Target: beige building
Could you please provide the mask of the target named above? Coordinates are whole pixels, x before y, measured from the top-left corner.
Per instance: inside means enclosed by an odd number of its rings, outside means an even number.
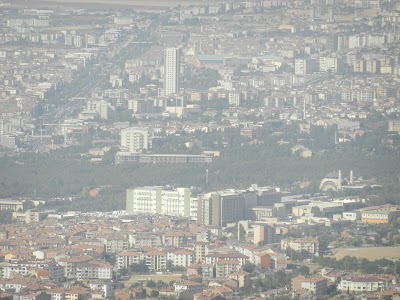
[[[216,264],[216,277],[219,278],[226,278],[229,274],[234,273],[239,271],[240,267],[240,262],[237,260],[219,260]]]
[[[392,222],[394,220],[400,217],[400,206],[394,206],[384,205],[386,206],[377,207],[368,209],[368,208],[361,210],[361,222],[363,223],[374,224],[388,224]]]
[[[20,211],[16,211],[12,213],[12,220],[19,223],[25,223],[27,224],[33,222],[39,222],[43,220],[47,217],[48,214],[43,212],[39,212],[35,210],[29,210],[27,211],[22,212]]]

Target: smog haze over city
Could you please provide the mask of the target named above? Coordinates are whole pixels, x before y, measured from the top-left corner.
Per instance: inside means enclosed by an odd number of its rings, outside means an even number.
[[[0,300],[129,300],[134,299],[167,300],[400,300],[400,0],[0,0]]]

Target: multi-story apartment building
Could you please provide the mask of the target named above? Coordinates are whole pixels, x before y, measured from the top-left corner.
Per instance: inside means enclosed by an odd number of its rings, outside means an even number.
[[[180,56],[180,48],[167,48],[165,51],[164,62],[165,66],[164,75],[164,97],[172,94],[176,94],[179,90]]]
[[[351,292],[360,293],[380,291],[387,289],[388,284],[391,282],[391,278],[381,277],[346,277],[341,279],[340,283],[338,286],[338,290],[345,292]]]
[[[320,72],[326,73],[329,72],[336,73],[340,71],[340,60],[336,57],[320,57],[319,62],[319,68]]]
[[[240,262],[237,260],[218,260],[216,264],[216,277],[219,278],[225,278],[230,274],[236,272],[238,272],[240,268]]]
[[[67,279],[72,279],[76,278],[77,274],[77,266],[84,263],[88,263],[94,259],[90,256],[79,256],[77,257],[68,257],[56,258],[56,260],[60,266],[61,265],[64,269],[64,274]]]
[[[104,242],[105,249],[107,253],[114,253],[128,249],[129,243],[128,238],[127,238],[123,236],[110,236],[106,238],[102,238],[103,244]]]
[[[292,289],[294,292],[298,292],[302,290],[306,290],[312,292],[315,296],[319,297],[327,295],[326,294],[327,288],[327,284],[328,282],[326,278],[313,276],[314,277],[307,277],[300,275],[293,278],[292,279]]]
[[[194,261],[194,252],[190,250],[179,250],[172,252],[168,252],[167,257],[169,263],[173,266],[187,267],[193,263]]]
[[[144,260],[144,254],[140,252],[127,251],[119,253],[118,254],[116,258],[116,263],[117,269],[128,268],[130,265],[137,264]]]
[[[285,250],[289,248],[297,252],[302,252],[304,251],[314,255],[319,255],[319,241],[316,239],[309,238],[299,239],[293,239],[289,238],[287,239],[283,239],[281,242],[281,250]]]
[[[148,129],[144,128],[139,128],[129,127],[131,128],[126,128],[121,130],[120,134],[121,138],[121,146],[125,148],[129,153],[142,152],[143,150],[147,150],[150,148],[149,141],[149,133]]]
[[[129,236],[129,243],[131,248],[156,247],[162,244],[160,235],[140,235],[134,234]]]
[[[50,261],[43,261],[39,260],[31,261],[20,260],[18,261],[13,261],[9,263],[4,264],[0,266],[0,278],[5,278],[7,279],[12,278],[13,274],[19,274],[25,276],[31,275],[35,271],[39,269],[46,270],[50,272],[49,279],[56,281],[61,281],[64,277],[64,268],[60,265],[54,262]]]
[[[209,243],[207,242],[196,242],[194,245],[195,254],[194,261],[196,263],[204,263],[205,261],[206,254],[208,254],[208,249]]]
[[[112,279],[113,273],[113,266],[110,264],[106,262],[102,261],[94,261],[90,262],[77,265],[76,270],[76,276],[77,280],[83,280],[100,279],[104,279],[108,280]]]
[[[156,272],[161,271],[165,271],[167,268],[167,254],[166,252],[158,251],[153,251],[145,253],[145,263],[150,271],[154,271]]]
[[[114,109],[111,104],[107,102],[108,101],[101,99],[103,100],[92,100],[87,102],[87,112],[96,112],[99,118],[107,120],[109,116],[110,111],[114,110]]]
[[[249,261],[249,260],[248,256],[247,256],[235,251],[231,251],[233,252],[224,253],[216,252],[208,253],[205,257],[205,263],[215,265],[218,261],[223,260],[230,260],[228,261],[234,260],[238,261],[240,266],[244,265],[245,263]]]

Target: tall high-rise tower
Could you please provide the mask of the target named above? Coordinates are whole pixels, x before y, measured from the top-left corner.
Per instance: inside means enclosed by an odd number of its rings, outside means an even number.
[[[168,96],[168,95],[177,93],[179,90],[179,77],[180,55],[180,48],[167,48],[165,51],[164,64],[165,62],[164,79],[164,96]]]

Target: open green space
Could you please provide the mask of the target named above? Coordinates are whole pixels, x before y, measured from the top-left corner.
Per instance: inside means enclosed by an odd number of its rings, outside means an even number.
[[[341,259],[347,256],[350,256],[360,258],[364,258],[370,260],[376,260],[385,258],[386,259],[400,259],[400,246],[393,246],[389,247],[365,247],[343,248],[339,248],[335,249],[333,257],[337,259]]]

